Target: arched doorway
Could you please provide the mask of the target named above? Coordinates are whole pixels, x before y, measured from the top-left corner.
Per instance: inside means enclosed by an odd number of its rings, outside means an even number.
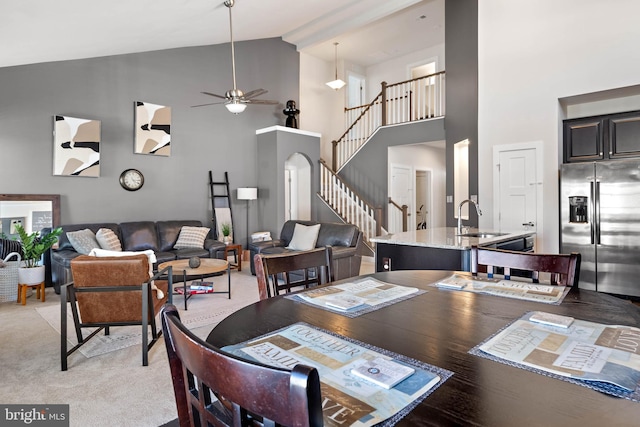
[[[293,153],[285,162],[284,186],[285,190],[285,221],[291,219],[310,220],[312,215],[311,198],[311,164],[308,158],[304,155],[300,153]]]

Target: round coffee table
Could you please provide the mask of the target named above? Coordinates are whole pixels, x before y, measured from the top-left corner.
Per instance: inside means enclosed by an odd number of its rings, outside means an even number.
[[[158,271],[170,266],[173,267],[173,278],[176,280],[182,280],[183,284],[182,288],[183,292],[185,308],[187,311],[187,302],[190,297],[195,294],[187,290],[187,280],[201,279],[212,276],[225,271],[227,272],[228,282],[228,290],[224,291],[206,292],[209,294],[214,294],[227,293],[230,300],[231,289],[230,274],[230,266],[228,261],[224,260],[208,258],[200,258],[200,267],[194,268],[189,268],[189,259],[185,259],[169,261],[163,263],[158,266]]]

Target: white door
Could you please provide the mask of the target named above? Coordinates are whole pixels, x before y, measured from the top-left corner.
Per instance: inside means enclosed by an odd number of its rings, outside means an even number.
[[[408,212],[407,229],[411,230],[415,229],[415,215],[411,215],[414,210],[413,205],[413,183],[412,168],[405,165],[391,165],[390,197],[399,206],[408,205]],[[402,212],[395,207],[389,204],[388,210],[389,216],[389,232],[395,233],[402,232]]]
[[[499,191],[497,217],[499,230],[505,231],[526,229],[535,231],[538,224],[538,188],[541,184],[539,181],[536,148],[523,148],[521,149],[503,149],[498,151],[497,178]]]

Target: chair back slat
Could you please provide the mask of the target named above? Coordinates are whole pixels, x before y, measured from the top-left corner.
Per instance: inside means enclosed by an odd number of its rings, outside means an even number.
[[[297,364],[291,371],[241,359],[208,344],[192,333],[181,323],[179,313],[174,305],[168,303],[162,310],[162,324],[172,377],[180,426],[251,426],[257,421],[266,425],[305,426],[314,427],[323,425],[319,374],[315,368]]]
[[[514,270],[531,272],[529,276],[536,284],[539,280],[539,273],[548,273],[552,285],[577,286],[579,278],[580,254],[576,253],[566,254],[544,254],[525,252],[511,251],[473,246],[471,250],[471,271],[474,275],[485,270],[490,277],[495,273],[495,268],[503,268],[505,278],[509,280]]]
[[[322,248],[307,251],[278,254],[255,254],[254,261],[260,296],[261,300],[273,296],[279,295],[281,291],[290,292],[292,288],[302,287],[306,288],[334,281],[332,248],[328,246]]]

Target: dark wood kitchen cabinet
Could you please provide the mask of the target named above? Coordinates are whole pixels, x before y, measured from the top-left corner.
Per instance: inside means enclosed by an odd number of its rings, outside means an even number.
[[[629,112],[598,116],[564,120],[563,125],[563,131],[564,163],[636,157],[640,157],[640,111]]]

